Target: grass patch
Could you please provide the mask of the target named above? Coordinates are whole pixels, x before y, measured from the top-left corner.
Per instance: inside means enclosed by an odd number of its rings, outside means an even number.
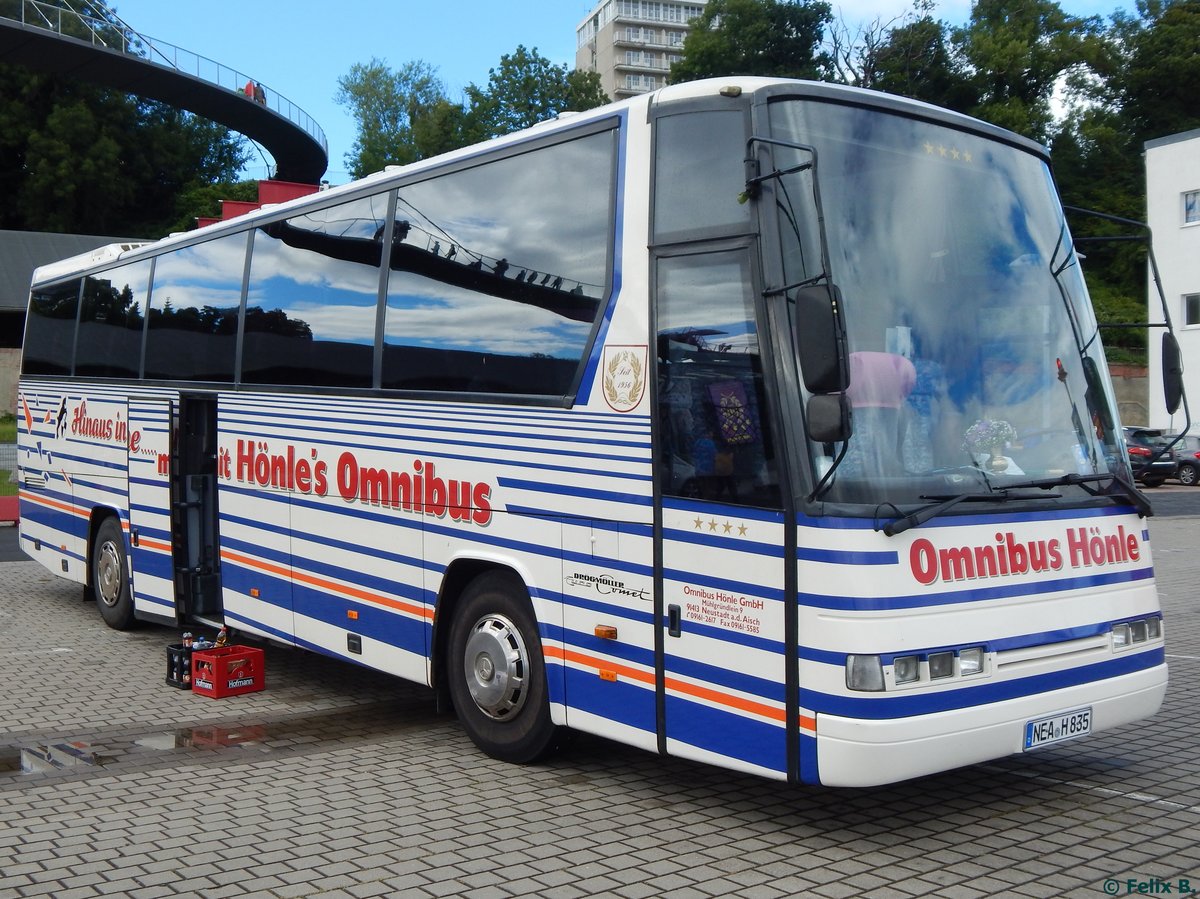
[[[0,497],[13,496],[18,495],[18,485],[11,481],[12,472],[8,470],[0,469]]]
[[[13,413],[10,412],[0,415],[0,444],[5,443],[16,443],[17,437],[17,427],[16,418]]]

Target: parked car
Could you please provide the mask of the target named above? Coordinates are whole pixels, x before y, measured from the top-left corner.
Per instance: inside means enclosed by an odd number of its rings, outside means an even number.
[[[1187,435],[1174,447],[1173,454],[1176,464],[1175,478],[1179,480],[1181,484],[1188,486],[1200,486],[1200,436]],[[1175,435],[1168,435],[1172,440]]]
[[[1148,488],[1160,487],[1167,479],[1176,476],[1177,462],[1170,452],[1164,453],[1156,459],[1154,458],[1164,446],[1170,443],[1171,438],[1167,437],[1162,430],[1138,427],[1123,427],[1130,463],[1135,479]]]

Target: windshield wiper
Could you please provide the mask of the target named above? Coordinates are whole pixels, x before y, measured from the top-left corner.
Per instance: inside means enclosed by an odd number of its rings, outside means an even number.
[[[1105,496],[1110,494],[1087,486],[1094,483],[1109,482],[1108,487],[1115,483],[1135,507],[1140,517],[1153,516],[1153,511],[1150,502],[1136,487],[1113,473],[1082,475],[1074,473],[1069,473],[1057,477],[1037,479],[1006,485],[1008,489],[1036,488],[1045,489],[1068,485],[1079,486],[1092,496]]]
[[[938,500],[932,504],[889,522],[881,529],[886,536],[894,536],[942,514],[959,503],[973,501],[980,502],[984,501],[1003,502],[1031,499],[1059,498],[1062,494],[1021,494],[1011,492],[1016,489],[1042,485],[1030,483],[1001,488],[989,493],[967,493],[948,497],[924,496],[920,498]],[[1056,484],[1051,484],[1042,489],[1046,489]]]
[[[1111,473],[1084,475],[1069,473],[1060,476],[1022,481],[1010,484],[989,493],[967,493],[948,497],[926,496],[921,497],[937,501],[888,523],[881,530],[888,536],[894,536],[938,516],[962,502],[975,501],[989,501],[1004,502],[1025,499],[1059,498],[1062,494],[1017,494],[1012,491],[1035,489],[1044,491],[1063,486],[1078,486],[1094,497],[1109,495],[1088,485],[1093,483],[1108,482],[1119,485],[1120,490],[1132,503],[1141,517],[1151,516],[1153,512],[1148,499],[1133,486]]]

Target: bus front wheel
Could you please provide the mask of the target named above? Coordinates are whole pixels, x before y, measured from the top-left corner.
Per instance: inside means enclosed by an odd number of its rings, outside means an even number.
[[[134,614],[123,533],[117,518],[107,517],[98,528],[92,550],[92,586],[102,618],[109,627],[119,630],[129,629],[134,623]]]
[[[451,628],[449,651],[449,687],[456,711],[470,739],[489,756],[507,762],[530,763],[546,755],[554,747],[559,729],[551,722],[544,662],[538,631],[526,589],[515,576],[500,571],[482,575],[469,584],[462,597]]]

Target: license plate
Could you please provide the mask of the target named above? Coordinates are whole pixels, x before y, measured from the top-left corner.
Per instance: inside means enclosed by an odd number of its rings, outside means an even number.
[[[1025,729],[1024,749],[1031,749],[1088,734],[1091,732],[1092,718],[1092,709],[1087,707],[1027,722]]]

